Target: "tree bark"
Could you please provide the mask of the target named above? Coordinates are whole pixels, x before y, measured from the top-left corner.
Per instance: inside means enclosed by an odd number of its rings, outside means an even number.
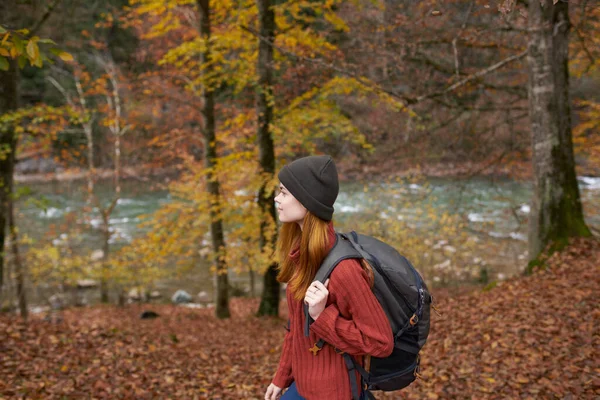
[[[0,294],[4,284],[4,270],[6,235],[6,229],[8,224],[15,264],[15,271],[17,275],[17,293],[22,316],[27,319],[27,308],[24,284],[25,271],[20,259],[18,248],[18,236],[14,214],[13,193],[14,179],[13,175],[16,157],[17,142],[18,138],[12,127],[8,131],[0,132],[0,177]],[[20,73],[17,62],[9,58],[9,71],[0,71],[0,115],[16,110],[20,107],[20,93],[19,89]],[[16,11],[17,1],[1,1],[0,6],[0,14],[3,18],[2,22],[5,27],[24,26],[30,26],[28,22],[33,14],[23,14]],[[30,29],[32,37],[45,22],[52,12],[59,0],[55,0],[46,10],[42,17]]]
[[[201,111],[203,119],[202,130],[204,141],[204,164],[206,171],[207,189],[211,199],[210,210],[210,226],[214,260],[216,265],[217,281],[217,291],[216,314],[218,318],[230,318],[228,288],[228,273],[224,255],[225,247],[222,219],[219,217],[217,209],[221,202],[219,181],[214,173],[217,157],[215,127],[215,110],[214,91],[206,81],[202,88],[203,105]],[[208,72],[213,67],[209,64],[211,57],[210,40],[211,36],[210,13],[210,0],[197,0],[199,11],[199,27],[200,33],[206,44],[205,50],[200,54],[201,62]]]
[[[117,72],[112,60],[105,61],[100,59],[106,71],[112,86],[112,93],[107,93],[105,96],[107,104],[114,112],[114,116],[109,128],[115,139],[114,152],[114,181],[115,193],[110,203],[106,208],[102,208],[100,201],[98,199],[98,206],[103,218],[103,225],[104,241],[103,248],[104,254],[101,287],[101,296],[103,302],[108,302],[108,277],[111,267],[109,263],[110,241],[111,236],[110,227],[110,217],[120,198],[121,189],[120,184],[121,152],[121,143],[120,138],[129,128],[129,126],[122,126],[122,107]],[[89,162],[91,168],[90,172],[92,181],[94,178],[93,161],[93,143],[91,151],[88,147],[88,152],[91,152],[92,158]],[[118,302],[120,305],[123,297],[121,286],[117,284]],[[85,103],[82,104],[85,112]],[[93,190],[93,184],[91,188]]]
[[[103,251],[101,275],[100,283],[101,303],[108,303],[110,299],[109,298],[109,286],[108,277],[110,268],[109,263],[110,240],[109,217],[101,207],[100,202],[98,202],[98,207],[102,216],[103,224],[102,222]]]
[[[255,273],[251,266],[249,271],[250,285],[250,295],[253,299],[256,295],[255,286]]]
[[[10,238],[11,250],[13,254],[14,269],[16,277],[17,298],[21,315],[26,320],[28,316],[25,289],[25,268],[20,259],[16,223],[14,217],[14,200],[13,196],[14,180],[13,176],[15,163],[15,156],[18,138],[12,126],[8,130],[0,133],[0,145],[3,155],[0,160],[0,248],[2,252],[0,256],[0,288],[3,284],[4,268],[4,252],[6,241],[7,225]],[[9,63],[9,70],[5,72],[0,72],[0,115],[16,110],[19,106],[19,83],[20,75],[16,61],[12,60]]]
[[[27,321],[28,315],[27,300],[25,290],[25,283],[26,271],[21,259],[19,251],[17,228],[14,216],[14,203],[12,196],[9,200],[8,213],[8,224],[10,235],[11,250],[13,257],[13,264],[15,268],[17,296],[21,317]],[[12,193],[12,182],[10,192]],[[14,155],[14,151],[10,153]]]
[[[258,202],[262,216],[260,228],[260,245],[262,250],[275,248],[276,238],[275,233],[269,239],[266,233],[270,225],[275,224],[276,216],[274,202],[274,193],[266,186],[275,172],[275,157],[273,140],[270,127],[273,117],[273,47],[269,44],[275,41],[275,16],[270,0],[257,0],[259,12],[259,36],[268,40],[259,40],[259,48],[257,69],[258,75],[258,85],[257,102],[259,161],[262,172],[263,182],[259,191]],[[278,316],[280,285],[277,279],[277,263],[271,263],[263,277],[263,291],[258,312],[259,316],[267,315]]]
[[[7,229],[8,217],[11,201],[13,182],[13,175],[15,159],[16,141],[15,133],[11,126],[7,131],[0,132],[0,149],[6,149],[5,155],[0,158],[0,288],[2,288],[4,281],[4,268],[6,236]],[[19,106],[19,81],[20,75],[16,61],[10,61],[9,71],[0,71],[0,115],[16,110]]]
[[[529,0],[529,24],[530,34],[528,50],[529,83],[528,87],[533,157],[534,187],[529,228],[529,250],[530,268],[539,262],[540,255],[551,245],[550,251],[558,249],[566,244],[569,238],[579,236],[589,236],[590,232],[584,221],[578,185],[576,177],[571,127],[571,115],[569,93],[568,52],[570,23],[568,16],[568,2],[562,1],[553,4],[553,0]]]

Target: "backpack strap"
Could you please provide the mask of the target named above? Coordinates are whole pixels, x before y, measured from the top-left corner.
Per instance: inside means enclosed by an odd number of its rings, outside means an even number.
[[[336,233],[336,241],[333,247],[325,258],[316,274],[314,279],[323,283],[328,279],[335,268],[340,262],[346,259],[359,259],[366,258],[362,255],[367,255],[369,254],[356,248],[357,243],[352,243],[352,239],[349,235]],[[355,369],[361,374],[361,383],[368,380],[369,375],[367,371],[354,361],[353,357],[346,353],[342,353],[346,366],[348,370],[353,400],[360,400],[359,391],[359,383],[356,378]],[[308,305],[304,304],[305,324],[305,336],[308,337],[310,333],[310,324],[315,321],[310,317],[308,311]],[[320,338],[315,344],[315,353],[324,346],[326,342]],[[375,400],[374,396],[368,390],[364,390],[364,394],[368,400]]]
[[[330,276],[336,266],[343,260],[353,258],[362,258],[360,254],[354,248],[350,243],[348,236],[344,234],[336,233],[336,241],[333,247],[323,261],[313,280],[317,280],[323,284]],[[310,326],[314,321],[310,316],[308,312],[308,305],[304,304],[305,323],[304,332],[306,337],[308,337],[310,332]]]
[[[359,395],[359,388],[355,372],[354,371],[356,368],[356,364],[351,356],[344,352],[343,357],[349,374],[349,378],[353,400],[360,400]],[[362,378],[361,381],[362,383]]]
[[[354,400],[360,400],[365,399],[372,400],[376,400],[374,396],[366,387],[366,384],[363,391],[363,398],[359,394],[359,388],[357,379],[354,370],[357,370],[361,376],[361,386],[369,381],[369,374],[361,365],[357,363],[352,356],[346,353],[342,353],[349,375],[349,377],[353,399]]]

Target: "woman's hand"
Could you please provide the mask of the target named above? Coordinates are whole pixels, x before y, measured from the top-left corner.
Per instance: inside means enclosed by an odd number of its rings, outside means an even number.
[[[265,400],[276,400],[280,398],[282,394],[282,388],[279,387],[272,383],[268,386],[268,387],[264,397]]]
[[[328,292],[327,288],[329,283],[329,279],[323,284],[318,281],[314,281],[309,287],[305,295],[304,301],[309,307],[309,315],[316,321],[325,308],[329,292]]]

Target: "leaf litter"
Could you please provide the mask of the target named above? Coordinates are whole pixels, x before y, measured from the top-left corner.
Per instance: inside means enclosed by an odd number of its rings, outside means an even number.
[[[63,321],[55,324],[35,316],[26,326],[17,316],[0,314],[0,398],[57,399],[70,398],[143,399],[166,398],[197,399],[262,399],[277,366],[284,333],[286,306],[281,304],[281,319],[255,317],[259,299],[233,299],[230,304],[232,315],[231,320],[218,320],[211,309],[191,309],[169,305],[96,306],[63,311]],[[374,392],[378,399],[596,399],[600,394],[600,243],[593,239],[580,239],[547,260],[547,268],[527,277],[517,277],[500,283],[489,291],[476,290],[456,295],[443,290],[433,290],[442,316],[432,316],[430,337],[421,355],[421,378],[404,391],[389,393]],[[151,320],[141,320],[138,315],[145,309],[155,310],[161,317]]]

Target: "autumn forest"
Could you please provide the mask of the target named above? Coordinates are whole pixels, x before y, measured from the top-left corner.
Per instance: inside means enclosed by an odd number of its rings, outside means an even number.
[[[600,144],[600,3],[587,0],[351,0],[3,0],[0,5],[0,251],[0,399],[110,398],[263,399],[279,362],[288,311],[275,250],[280,227],[276,213],[277,171],[299,157],[328,154],[336,161],[341,189],[335,205],[334,226],[340,232],[358,231],[388,243],[413,262],[436,300],[428,341],[421,353],[421,371],[416,381],[403,391],[372,392],[379,399],[590,399],[600,397],[600,301]]]

